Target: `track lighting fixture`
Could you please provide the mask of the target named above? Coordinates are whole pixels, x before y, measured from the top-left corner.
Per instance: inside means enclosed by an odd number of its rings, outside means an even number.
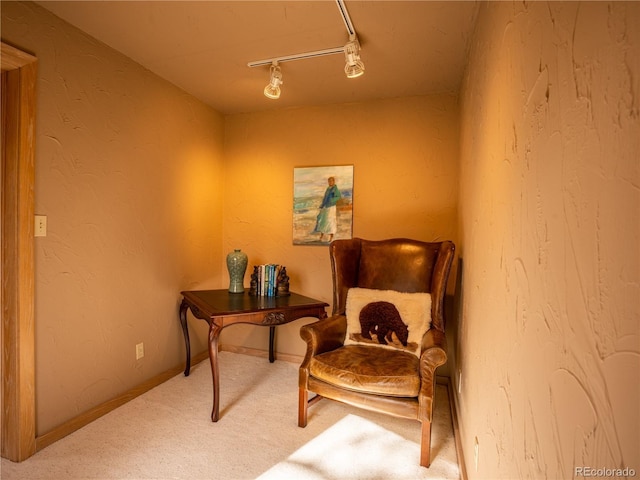
[[[264,88],[264,95],[269,98],[274,99],[279,99],[281,91],[280,86],[283,83],[281,70],[279,66],[277,61],[273,61],[270,70],[270,81],[268,85]]]
[[[360,58],[360,46],[356,36],[352,36],[349,41],[344,47],[344,51],[346,59],[345,71],[347,78],[356,78],[364,74],[365,67]]]
[[[249,62],[247,66],[252,67],[264,66],[270,64],[270,82],[264,89],[264,95],[269,98],[277,100],[280,96],[280,86],[283,82],[279,62],[306,59],[329,55],[344,53],[346,61],[344,70],[347,78],[356,78],[364,74],[365,68],[360,56],[360,46],[355,29],[344,4],[344,0],[335,0],[346,27],[349,38],[347,44],[342,47],[338,47],[296,54]]]

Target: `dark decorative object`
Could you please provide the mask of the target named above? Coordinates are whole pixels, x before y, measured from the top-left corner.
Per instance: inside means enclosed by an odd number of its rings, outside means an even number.
[[[259,267],[254,265],[254,269],[252,275],[251,273],[250,288],[249,295],[252,296],[257,296],[258,277],[259,273]]]
[[[278,275],[277,280],[277,296],[286,296],[290,295],[289,288],[289,277],[287,274],[285,266],[282,266]]]
[[[226,261],[230,279],[229,293],[244,293],[244,287],[243,283],[248,261],[247,255],[239,249],[236,249],[227,255]]]
[[[384,301],[379,301],[370,303],[364,307],[360,313],[360,322],[362,329],[362,337],[372,340],[371,333],[376,334],[378,343],[386,345],[392,341],[392,335],[394,332],[403,345],[407,347],[408,334],[408,330],[407,326],[402,320],[397,308],[392,303]]]

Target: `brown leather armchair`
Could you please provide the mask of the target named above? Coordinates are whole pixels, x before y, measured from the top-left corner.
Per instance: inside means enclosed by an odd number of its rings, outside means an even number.
[[[330,246],[333,280],[333,312],[331,317],[303,326],[299,335],[307,342],[307,352],[299,371],[299,401],[298,426],[306,427],[308,407],[324,397],[366,409],[405,418],[418,419],[422,424],[420,465],[430,466],[430,442],[436,367],[447,363],[444,306],[445,292],[455,250],[454,243],[447,241],[430,243],[406,239],[371,241],[355,238],[350,240],[335,240]],[[344,345],[347,328],[346,307],[348,290],[354,287],[405,292],[427,292],[431,294],[431,326],[422,339],[419,356],[398,350],[364,345]],[[316,394],[310,401],[309,392]]]

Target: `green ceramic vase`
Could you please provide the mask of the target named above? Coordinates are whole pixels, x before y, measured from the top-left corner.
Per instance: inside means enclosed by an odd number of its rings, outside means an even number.
[[[230,279],[229,293],[244,293],[244,277],[248,262],[248,258],[246,254],[239,249],[236,249],[227,255],[226,261]]]

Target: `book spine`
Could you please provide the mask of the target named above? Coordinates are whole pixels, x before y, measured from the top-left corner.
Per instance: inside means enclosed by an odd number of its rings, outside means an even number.
[[[275,264],[274,266],[273,273],[273,296],[277,296],[277,280],[279,268],[279,265]]]
[[[271,291],[270,295],[273,297],[277,296],[276,295],[276,269],[279,267],[275,264],[271,264],[271,273],[270,271],[271,277],[271,281],[270,285],[271,287]]]

